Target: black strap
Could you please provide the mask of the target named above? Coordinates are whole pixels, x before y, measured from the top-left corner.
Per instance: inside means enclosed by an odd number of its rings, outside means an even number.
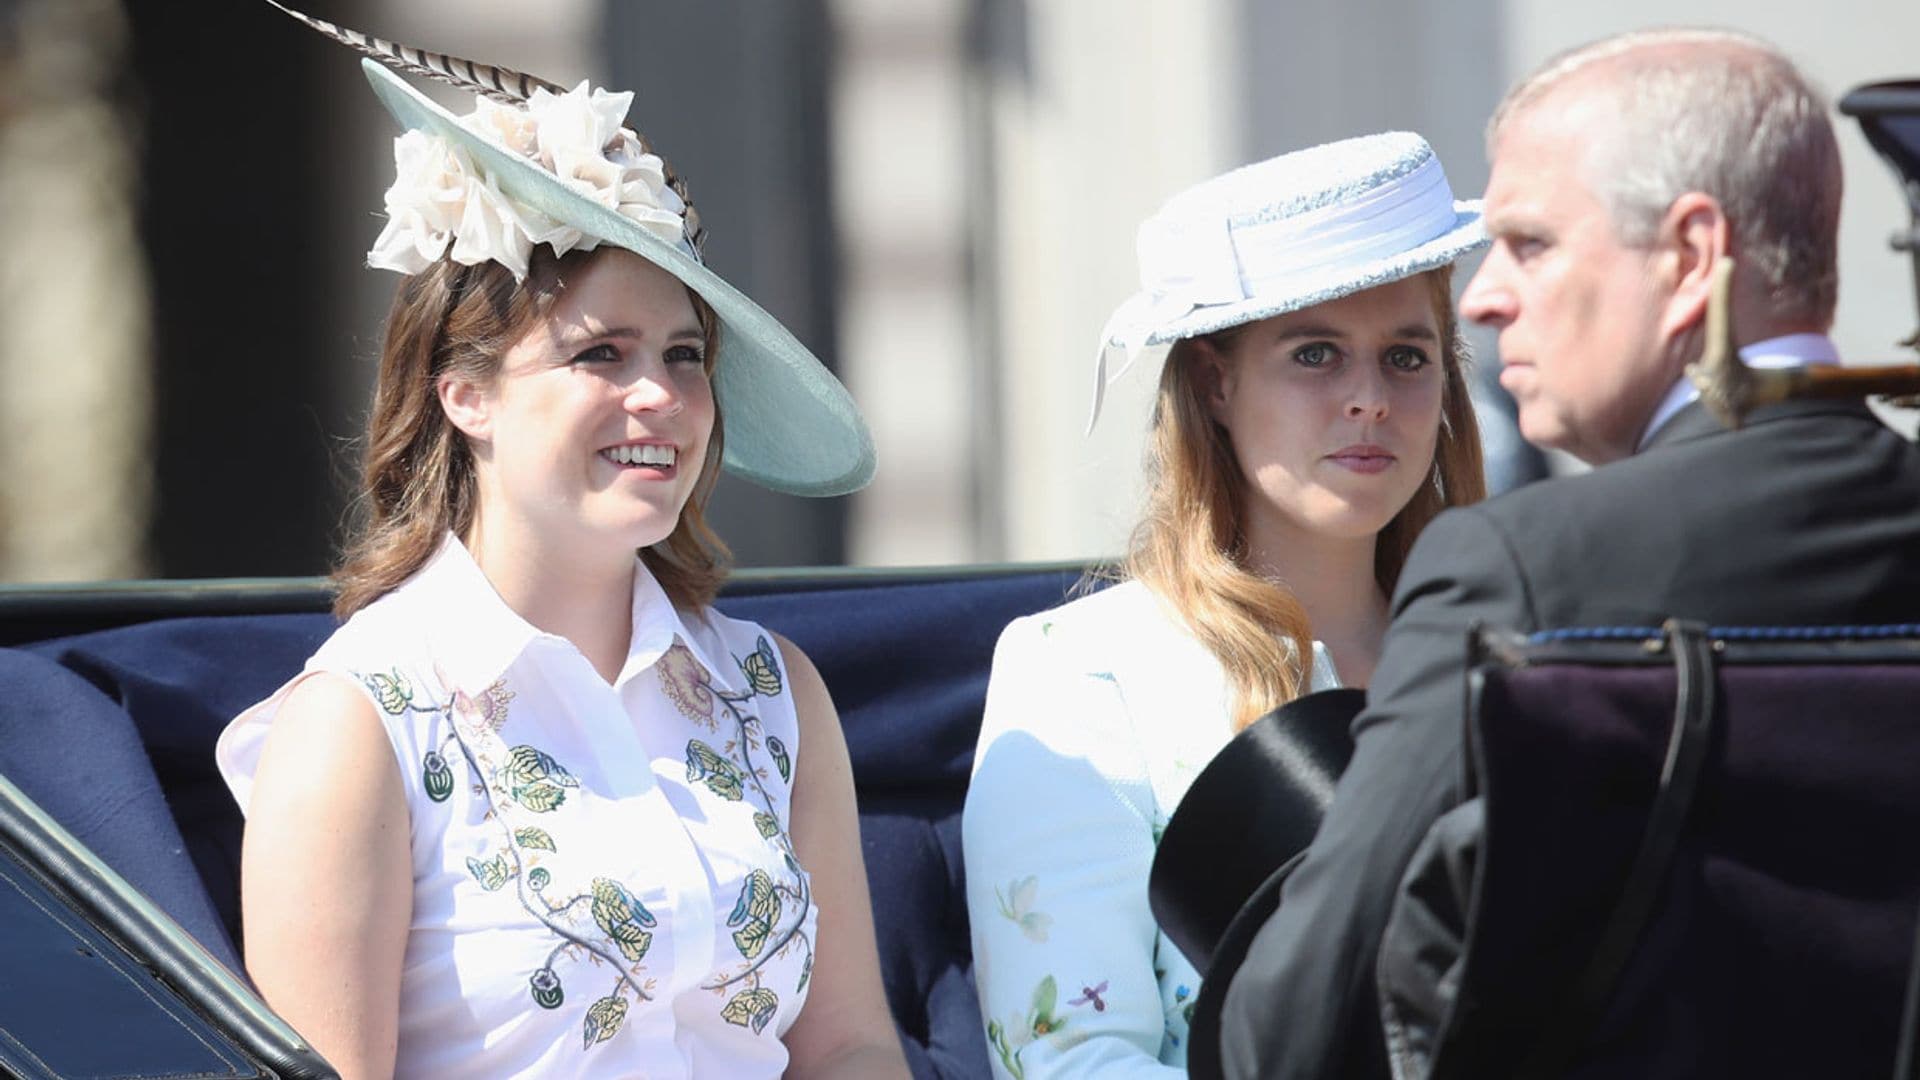
[[[1584,971],[1571,987],[1517,1075],[1523,1077],[1546,1078],[1561,1076],[1599,1023],[1622,971],[1638,946],[1640,935],[1664,886],[1712,744],[1716,714],[1717,686],[1712,643],[1703,624],[1670,619],[1664,627],[1677,672],[1676,711],[1659,785],[1642,840],[1618,900]]]

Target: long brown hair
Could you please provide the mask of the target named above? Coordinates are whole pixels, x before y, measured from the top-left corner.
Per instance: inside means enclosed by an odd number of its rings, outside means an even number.
[[[1224,428],[1210,415],[1199,370],[1199,341],[1227,350],[1246,324],[1175,344],[1162,370],[1148,443],[1148,487],[1145,514],[1133,534],[1123,570],[1166,601],[1223,666],[1231,695],[1235,731],[1301,693],[1310,663],[1312,635],[1304,608],[1289,589],[1246,568],[1245,505],[1248,485]],[[1391,594],[1415,537],[1443,508],[1477,502],[1486,494],[1479,431],[1463,375],[1467,356],[1451,300],[1451,266],[1424,272],[1440,322],[1443,387],[1439,435],[1428,479],[1377,536],[1374,574],[1382,590]]]
[[[449,531],[465,539],[477,510],[477,482],[469,443],[445,415],[435,387],[448,373],[484,384],[495,378],[508,348],[549,312],[571,278],[582,275],[602,249],[556,257],[544,245],[536,248],[524,283],[494,261],[467,267],[445,257],[423,272],[403,278],[390,311],[367,431],[357,510],[334,581],[336,617],[345,618],[398,586],[427,563]],[[677,608],[692,609],[710,602],[725,577],[730,553],[703,518],[723,457],[723,426],[717,401],[715,420],[698,480],[670,536],[639,553]],[[703,333],[709,375],[719,359],[719,323],[709,305],[688,290]]]

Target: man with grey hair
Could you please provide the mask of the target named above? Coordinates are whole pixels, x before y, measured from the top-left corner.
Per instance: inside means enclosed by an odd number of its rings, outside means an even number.
[[[1322,1077],[1427,1073],[1433,1048],[1395,1010],[1427,1008],[1429,1020],[1461,1010],[1458,954],[1439,946],[1407,951],[1382,935],[1418,850],[1466,797],[1463,708],[1468,628],[1477,623],[1527,632],[1560,627],[1659,625],[1671,616],[1722,626],[1901,622],[1920,618],[1920,453],[1855,402],[1790,402],[1757,411],[1740,431],[1724,431],[1701,407],[1682,370],[1701,353],[1710,286],[1721,262],[1735,257],[1733,337],[1750,365],[1831,362],[1840,166],[1825,104],[1787,60],[1763,41],[1720,31],[1660,30],[1613,37],[1558,57],[1509,93],[1490,125],[1486,218],[1494,244],[1461,301],[1463,315],[1499,331],[1503,384],[1518,400],[1520,430],[1531,443],[1568,450],[1597,468],[1440,515],[1417,542],[1392,597],[1392,625],[1355,731],[1355,751],[1321,829],[1236,969],[1214,962],[1207,995],[1220,1004],[1220,1062],[1229,1077]],[[1689,1046],[1681,1075],[1724,1075],[1739,1058],[1713,1034]],[[1656,1075],[1674,1062],[1641,1061],[1597,1074]],[[1427,979],[1427,1001],[1395,996],[1410,975]],[[1690,991],[1653,981],[1648,998]]]

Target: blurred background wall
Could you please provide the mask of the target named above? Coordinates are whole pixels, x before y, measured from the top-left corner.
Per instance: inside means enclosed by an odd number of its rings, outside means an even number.
[[[853,388],[875,430],[881,473],[870,490],[845,499],[801,501],[726,482],[715,515],[743,564],[906,564],[1105,556],[1119,550],[1138,501],[1141,441],[1155,372],[1135,369],[1115,386],[1098,429],[1084,437],[1095,332],[1134,284],[1133,227],[1170,192],[1234,165],[1350,133],[1408,126],[1430,137],[1462,196],[1485,185],[1481,125],[1506,85],[1556,51],[1611,31],[1670,22],[1740,26],[1782,44],[1832,96],[1867,80],[1920,75],[1920,6],[1905,0],[1836,0],[1816,6],[1708,0],[1618,0],[1602,6],[1515,0],[782,0],[308,0],[313,14],[409,43],[637,93],[631,117],[688,179],[710,229],[708,261],[789,325]],[[0,581],[309,574],[325,570],[347,513],[357,434],[394,278],[362,267],[391,169],[391,125],[364,87],[355,59],[260,3],[189,7],[162,0],[0,0],[0,461]],[[1887,357],[1916,323],[1908,268],[1885,244],[1907,213],[1890,177],[1848,121],[1839,122],[1848,174],[1838,341],[1851,358]],[[1501,454],[1503,485],[1540,472],[1540,459]],[[1485,337],[1476,342],[1483,370],[1498,364]]]

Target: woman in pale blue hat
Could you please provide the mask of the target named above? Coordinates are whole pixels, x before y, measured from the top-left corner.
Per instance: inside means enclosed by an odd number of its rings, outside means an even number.
[[[1199,978],[1148,910],[1148,872],[1160,834],[1196,775],[1239,730],[1307,691],[1366,684],[1381,649],[1395,577],[1417,532],[1442,509],[1482,498],[1481,456],[1450,294],[1451,263],[1486,243],[1477,203],[1456,202],[1434,153],[1417,134],[1389,133],[1319,146],[1238,169],[1178,194],[1139,228],[1142,291],[1117,309],[1098,343],[1093,413],[1110,376],[1145,352],[1164,360],[1148,444],[1148,500],[1117,585],[1008,626],[997,648],[963,831],[976,975],[995,1070],[1004,1077],[1181,1075]]]
[[[821,677],[791,642],[711,608],[726,555],[703,516],[721,467],[775,490],[818,496],[859,489],[874,469],[869,434],[843,387],[776,321],[702,265],[699,221],[673,173],[622,122],[632,95],[554,86],[514,72],[390,45],[321,23],[317,28],[408,71],[449,74],[488,93],[466,117],[447,113],[386,68],[364,62],[373,89],[401,126],[386,223],[368,262],[403,274],[389,320],[367,437],[361,523],[336,577],[341,626],[286,686],[233,721],[218,743],[218,764],[248,817],[241,878],[247,966],[263,995],[348,1076],[905,1076],[880,980],[845,746]]]

